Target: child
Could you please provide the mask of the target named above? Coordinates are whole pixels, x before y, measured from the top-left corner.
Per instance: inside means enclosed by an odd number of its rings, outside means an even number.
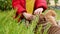
[[[12,0],[12,5],[14,9],[17,9],[16,16],[15,17],[16,19],[19,14],[21,16],[20,19],[24,18],[24,17],[29,20],[31,20],[33,16],[32,14],[27,13],[26,6],[26,0]],[[47,9],[47,4],[46,0],[35,0],[34,6],[34,10],[33,14],[40,14],[45,10]]]

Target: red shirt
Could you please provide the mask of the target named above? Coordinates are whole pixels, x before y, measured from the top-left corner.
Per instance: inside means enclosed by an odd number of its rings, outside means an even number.
[[[13,8],[17,8],[17,13],[19,14],[25,12],[26,12],[26,0],[12,0],[12,6]],[[34,10],[35,9],[42,7],[45,11],[47,8],[47,4],[46,0],[35,0]]]

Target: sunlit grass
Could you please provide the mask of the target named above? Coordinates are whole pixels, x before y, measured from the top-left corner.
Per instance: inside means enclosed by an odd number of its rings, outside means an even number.
[[[0,10],[0,34],[34,34],[34,28],[36,27],[38,19],[38,16],[35,18],[29,26],[28,29],[25,24],[25,20],[22,20],[20,24],[19,22],[18,24],[17,19],[13,19],[13,15],[15,15],[15,11],[13,10],[9,11],[7,11],[1,12]],[[57,20],[59,20],[60,18],[60,14],[59,16],[60,12],[59,10],[56,10],[57,16]],[[38,27],[38,31],[37,34],[41,34],[41,31],[42,27],[40,27],[42,26]],[[48,25],[46,29],[45,29],[43,34],[47,34],[47,32],[49,27]]]

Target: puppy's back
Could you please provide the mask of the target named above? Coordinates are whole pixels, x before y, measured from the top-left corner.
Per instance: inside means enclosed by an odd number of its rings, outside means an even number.
[[[48,31],[48,34],[60,34],[60,27],[58,26],[51,26]]]

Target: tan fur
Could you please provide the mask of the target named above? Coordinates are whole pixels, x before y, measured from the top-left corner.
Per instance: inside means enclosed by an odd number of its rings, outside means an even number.
[[[48,31],[48,34],[60,34],[60,27],[58,26],[57,25],[56,20],[55,22],[56,12],[53,10],[48,10],[48,12],[44,15],[45,14],[40,14],[40,16],[39,20],[35,29],[35,32],[37,32],[37,30],[40,24],[46,24],[44,25],[43,26],[42,33],[44,31],[44,27],[48,24],[45,23],[49,23],[47,22],[51,23],[51,26]]]
[[[56,16],[56,12],[53,10],[48,10],[48,11],[45,15],[46,18],[48,22],[49,22],[53,25],[57,25],[55,18]]]
[[[45,16],[48,21],[49,22],[53,25],[49,28],[48,33],[49,34],[60,34],[60,28],[57,24],[55,19],[56,15],[56,12],[53,10],[48,10],[48,11],[45,15]]]
[[[45,16],[49,16],[56,17],[56,12],[53,10],[48,10],[48,11],[45,15]]]
[[[52,23],[51,24],[56,26],[57,24],[55,19],[56,15],[56,12],[53,10],[48,10],[47,14],[46,12],[44,16],[44,14],[40,14],[40,18],[39,19],[38,24],[44,24],[48,22]]]

